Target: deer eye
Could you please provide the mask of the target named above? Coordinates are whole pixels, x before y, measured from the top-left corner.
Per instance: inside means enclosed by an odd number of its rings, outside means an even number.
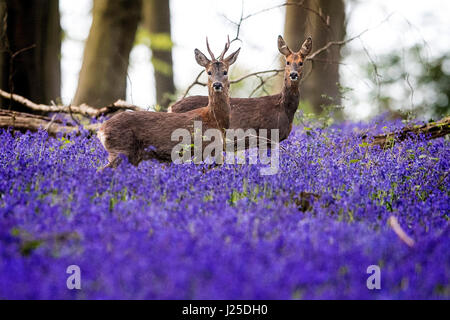
[[[212,72],[210,71],[208,71],[208,75],[212,75]]]
[[[288,65],[290,65],[290,62],[288,61],[285,63]]]
[[[303,66],[303,62],[299,62],[299,66]]]
[[[227,75],[227,71],[224,71],[223,74],[226,75]]]

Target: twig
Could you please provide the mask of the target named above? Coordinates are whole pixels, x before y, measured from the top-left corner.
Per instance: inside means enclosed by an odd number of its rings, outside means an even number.
[[[72,112],[71,104],[69,104],[68,109],[69,109],[69,113],[72,120],[79,126],[81,125],[79,121],[76,119],[75,118]]]
[[[184,99],[192,88],[196,85],[198,85],[205,86],[206,84],[199,82],[199,79],[204,72],[204,70],[202,70],[197,76],[192,84],[188,86],[188,87],[184,93],[182,98]]]
[[[49,130],[51,126],[54,122],[56,118],[56,114],[54,114],[52,118],[51,119],[51,120],[48,124],[44,129],[45,131],[49,131]]]
[[[242,81],[248,78],[253,76],[257,76],[268,73],[275,73],[275,75],[277,75],[285,70],[283,69],[273,69],[269,70],[265,70],[251,73],[234,80],[230,81],[231,84],[234,84]]]
[[[14,70],[14,59],[20,54],[31,49],[36,47],[36,45],[34,44],[30,46],[21,49],[13,53],[10,48],[8,43],[7,51],[10,56],[9,63],[9,68],[8,85],[11,97],[12,99],[12,97],[14,90],[14,83],[13,78],[15,73]],[[12,101],[14,100],[10,99],[9,108],[10,110],[12,107]]]
[[[377,88],[377,100],[379,100],[381,88],[380,81],[381,76],[378,71],[378,67],[377,65],[370,54],[368,49],[366,47],[361,39],[360,38],[361,45],[365,54],[373,68],[375,80]]]
[[[397,235],[404,243],[410,247],[413,247],[415,243],[414,239],[413,239],[406,234],[400,225],[397,218],[394,216],[390,216],[388,219],[388,223],[392,228],[393,230]]]
[[[316,15],[322,21],[325,26],[330,27],[330,17],[326,15],[325,15],[321,12],[306,6],[304,4],[304,0],[298,3],[289,3],[287,2],[282,4],[267,8],[261,10],[243,17],[241,20],[244,21],[254,16],[271,10],[280,8],[288,6],[295,6],[300,7],[307,11],[309,11]]]
[[[373,28],[368,28],[364,30],[358,34],[349,38],[345,40],[339,41],[331,41],[326,44],[309,55],[306,60],[312,63],[317,60],[318,61],[323,61],[323,59],[317,59],[317,56],[331,48],[333,46],[343,46],[355,40],[361,38],[365,34],[375,28],[389,20],[393,14],[392,12],[376,26]],[[264,70],[248,74],[237,79],[230,81],[231,84],[235,84],[246,79],[250,77],[256,76],[257,77],[263,74],[270,73],[274,73],[278,74],[284,71],[284,69],[272,69],[270,70]],[[230,22],[234,24],[239,28],[242,22],[250,17],[263,12],[288,5],[301,5],[299,4],[289,4],[286,3],[273,7],[261,10],[253,14],[242,17],[238,23],[232,21],[227,18]],[[202,71],[188,87],[181,98],[184,99],[189,93],[192,88],[197,85],[206,86],[206,83],[200,82],[199,79],[204,71]],[[312,72],[313,68],[313,64],[310,69],[306,75],[301,79],[301,84],[305,81]],[[237,35],[231,42],[239,39],[239,30]],[[261,88],[264,84],[259,83],[257,89]]]
[[[364,30],[358,34],[349,38],[345,40],[339,41],[331,41],[329,42],[325,45],[311,54],[307,57],[307,60],[312,60],[317,57],[316,56],[332,47],[333,46],[342,46],[347,44],[350,42],[360,38],[365,34],[370,31],[378,27],[387,21],[392,17],[393,13],[391,13],[376,26],[372,28],[368,28]]]

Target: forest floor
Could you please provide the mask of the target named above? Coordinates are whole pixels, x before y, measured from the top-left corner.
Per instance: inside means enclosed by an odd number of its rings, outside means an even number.
[[[401,128],[401,123],[379,119],[368,123],[346,123],[325,128],[296,128],[282,145],[279,174],[260,176],[260,165],[224,165],[210,169],[205,165],[176,165],[147,161],[135,168],[124,161],[117,170],[98,171],[106,162],[106,152],[95,137],[86,134],[49,137],[48,132],[20,133],[0,128],[0,299],[294,299],[450,299],[449,169],[450,165],[450,143],[447,137],[428,140],[423,136],[408,138],[386,148],[372,145],[359,134],[368,130],[375,136]],[[77,265],[81,271],[81,290],[69,290],[67,267]],[[371,266],[379,266],[381,289],[371,288]]]

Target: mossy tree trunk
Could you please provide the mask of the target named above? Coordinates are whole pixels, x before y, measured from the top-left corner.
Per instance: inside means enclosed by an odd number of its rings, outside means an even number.
[[[1,50],[0,63],[0,88],[6,91],[19,94],[39,103],[49,104],[53,100],[60,99],[61,81],[60,57],[61,53],[61,34],[59,4],[58,0],[0,0],[0,46]],[[22,105],[1,99],[0,104],[1,108],[9,108],[19,111],[26,111]]]
[[[166,110],[175,92],[173,76],[172,46],[171,33],[170,10],[169,0],[143,0],[143,20],[144,28],[149,32],[150,38],[150,47],[152,51],[152,62],[154,70],[154,75],[156,86],[157,103],[161,106],[162,110]]]
[[[301,44],[307,36],[312,36],[313,40],[313,51],[323,46],[330,41],[339,41],[344,39],[345,35],[345,5],[343,0],[288,0],[289,3],[294,3],[301,4],[303,1],[303,6],[291,5],[286,6],[286,13],[284,35],[288,44],[294,50],[298,50]],[[317,115],[323,111],[323,106],[340,104],[339,75],[340,47],[333,45],[330,49],[317,56],[316,60],[311,64],[306,65],[303,75],[307,75],[312,65],[313,69],[307,78],[303,83],[301,89],[301,100],[307,101]],[[323,19],[310,10],[305,10],[305,7],[322,13]],[[325,24],[323,20],[327,21],[326,16],[329,16],[329,27]]]
[[[89,34],[84,51],[83,62],[79,77],[78,87],[73,102],[76,106],[85,103],[94,106],[101,107],[112,103],[118,99],[125,99],[126,95],[127,79],[127,72],[129,61],[129,56],[133,45],[138,24],[140,20],[142,4],[142,0],[94,0],[93,11],[93,19]]]

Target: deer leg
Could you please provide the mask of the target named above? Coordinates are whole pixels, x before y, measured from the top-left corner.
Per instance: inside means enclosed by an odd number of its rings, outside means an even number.
[[[110,167],[114,169],[117,168],[122,161],[122,158],[117,155],[113,155],[115,156],[108,157],[109,162],[108,165]]]
[[[115,153],[112,153],[108,155],[108,164],[103,167],[100,170],[99,168],[99,172],[101,172],[107,168],[110,168],[115,169],[120,164],[122,160],[120,156],[119,158],[119,155]]]

